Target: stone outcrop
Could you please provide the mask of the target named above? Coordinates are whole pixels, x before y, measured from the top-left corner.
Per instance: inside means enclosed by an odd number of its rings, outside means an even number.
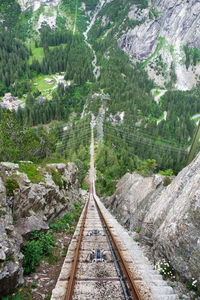
[[[127,174],[119,181],[115,194],[107,200],[104,200],[106,204],[117,217],[120,222],[124,225],[129,226],[131,230],[135,230],[140,227],[140,238],[142,242],[151,246],[152,254],[157,261],[161,258],[167,259],[173,267],[178,275],[184,277],[187,281],[191,281],[194,277],[200,287],[200,217],[200,152],[190,165],[183,169],[168,186],[164,187],[162,177],[155,176],[147,178],[141,176],[137,174]]]
[[[151,56],[150,62],[146,68],[150,76],[155,80],[157,84],[164,86],[165,82],[169,82],[171,78],[170,73],[175,72],[177,78],[176,83],[176,89],[186,90],[191,89],[196,83],[200,74],[200,70],[199,65],[186,69],[185,62],[186,58],[182,46],[187,45],[192,48],[200,49],[200,35],[199,37],[200,20],[199,16],[200,12],[200,4],[199,0],[193,0],[189,1],[185,0],[157,0],[153,1],[148,1],[149,4],[147,8],[141,10],[138,6],[132,5],[128,15],[129,19],[139,22],[139,24],[133,28],[127,28],[123,34],[119,33],[120,37],[118,41],[121,48],[122,49],[131,56],[138,61],[144,61]],[[162,63],[162,68],[158,65]],[[158,60],[159,56],[160,63]]]
[[[200,9],[200,4],[199,0],[184,1],[182,0],[161,0],[156,0],[148,6],[149,7],[139,12],[138,7],[133,5],[129,14],[129,19],[134,20],[143,21],[133,29],[128,30],[128,32],[121,37],[121,45],[124,50],[129,52],[134,57],[141,61],[147,59],[154,51],[158,42],[158,37],[164,37],[171,45],[175,45],[179,40],[183,44],[200,49],[200,40],[199,35],[200,21],[199,17]],[[152,18],[148,15],[152,13]],[[153,16],[154,13],[157,16]]]
[[[11,163],[0,163],[0,295],[5,296],[12,293],[19,285],[23,283],[23,271],[22,267],[23,255],[21,251],[22,244],[30,237],[30,232],[34,229],[38,229],[45,232],[49,228],[48,224],[53,220],[63,215],[72,207],[74,202],[84,200],[84,196],[83,192],[79,187],[77,176],[78,171],[76,167],[73,163],[63,164],[50,164],[40,169],[40,171],[43,175],[43,180],[36,184],[31,182],[28,178],[26,174],[19,172],[19,165]],[[14,178],[16,183],[13,193],[9,193],[5,186],[8,178]],[[55,184],[52,174],[52,170],[58,174],[60,174],[60,178],[62,183],[62,188]]]
[[[17,0],[21,7],[22,11],[24,11],[31,7],[34,9],[32,10],[37,10],[40,6],[41,5],[48,5],[57,6],[60,2],[60,0]]]

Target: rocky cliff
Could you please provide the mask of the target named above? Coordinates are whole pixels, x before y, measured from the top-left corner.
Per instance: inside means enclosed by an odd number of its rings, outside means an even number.
[[[200,152],[192,163],[181,171],[173,181],[167,187],[163,186],[163,176],[156,176],[146,178],[136,174],[127,174],[119,181],[115,194],[104,202],[117,217],[122,224],[130,227],[133,231],[140,227],[140,237],[142,242],[151,246],[152,255],[157,262],[161,257],[166,259],[173,267],[178,275],[184,277],[187,281],[191,281],[194,277],[200,287],[200,275],[199,271],[200,265],[200,220],[199,216],[200,212]]]
[[[200,65],[196,64],[186,68],[186,55],[183,49],[183,45],[187,45],[192,48],[196,48],[200,50],[200,38],[199,34],[200,22],[200,0],[194,0],[188,1],[186,0],[156,0],[154,1],[148,0],[148,7],[141,9],[139,5],[132,5],[127,18],[138,23],[133,29],[127,27],[125,31],[120,37],[118,41],[121,48],[133,58],[138,61],[145,62],[146,68],[150,76],[155,80],[157,84],[164,86],[173,78],[176,83],[176,88],[183,90],[191,89],[199,80],[200,72]]]
[[[23,273],[22,264],[23,256],[21,252],[21,245],[28,239],[30,232],[34,229],[39,229],[45,231],[49,229],[48,225],[50,221],[63,215],[66,211],[72,207],[75,201],[79,201],[84,199],[83,192],[80,190],[77,178],[77,168],[72,162],[67,165],[62,163],[58,164],[50,164],[40,168],[39,172],[41,179],[39,183],[35,183],[31,182],[27,175],[19,171],[19,164],[7,163],[0,163],[0,296],[10,294],[15,290],[17,286],[23,283]]]
[[[17,0],[21,7],[22,11],[24,11],[29,8],[32,7],[34,11],[38,9],[41,5],[47,5],[58,6],[60,2],[60,0]]]

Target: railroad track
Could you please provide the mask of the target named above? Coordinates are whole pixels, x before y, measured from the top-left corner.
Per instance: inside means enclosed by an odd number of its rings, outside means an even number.
[[[163,281],[161,276],[153,268],[136,244],[128,234],[111,215],[105,208],[97,196],[95,190],[94,150],[93,129],[91,132],[91,154],[89,179],[90,185],[89,198],[84,208],[80,218],[75,232],[71,242],[59,277],[55,289],[53,290],[51,300],[105,300],[109,299],[116,300],[139,300],[178,300],[177,296],[169,286]]]
[[[65,299],[67,300],[74,299],[130,299],[134,300],[142,299],[129,269],[128,265],[112,232],[96,200],[91,191],[89,197],[80,226],[80,232],[77,240],[77,244],[75,252],[74,259],[69,279]]]

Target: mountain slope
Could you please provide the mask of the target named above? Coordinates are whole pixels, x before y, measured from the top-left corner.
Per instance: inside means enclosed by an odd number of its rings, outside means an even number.
[[[105,5],[98,19],[98,32],[101,32],[101,38],[104,39],[111,30],[115,32],[114,36],[121,48],[132,58],[134,62],[142,62],[143,67],[147,70],[150,77],[155,80],[155,83],[160,86],[171,87],[182,90],[189,90],[199,82],[200,70],[200,38],[198,33],[200,24],[200,3],[198,0],[186,1],[188,0],[180,1],[171,0],[162,1],[158,0],[154,1],[122,0],[124,1],[111,1]]]

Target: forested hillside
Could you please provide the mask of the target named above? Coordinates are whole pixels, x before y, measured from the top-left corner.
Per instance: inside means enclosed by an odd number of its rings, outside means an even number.
[[[68,1],[62,0],[57,7],[45,2],[36,8],[33,0],[33,6],[26,0],[23,13],[17,1],[3,0],[0,5],[1,30],[0,35],[0,102],[6,93],[10,92],[25,103],[25,108],[20,107],[13,112],[13,117],[19,124],[32,132],[32,127],[57,121],[54,127],[57,133],[57,145],[49,152],[76,160],[78,164],[86,158],[89,132],[82,125],[82,120],[92,112],[97,120],[96,137],[98,143],[97,152],[97,164],[99,185],[104,186],[102,191],[111,190],[118,179],[127,171],[140,170],[147,159],[155,160],[155,171],[171,169],[176,173],[185,165],[186,150],[190,144],[195,131],[200,109],[198,85],[189,91],[174,90],[175,73],[171,70],[171,80],[164,89],[157,86],[146,71],[146,62],[136,62],[119,48],[119,37],[128,29],[132,30],[144,22],[139,16],[137,20],[129,18],[129,13],[135,6],[141,15],[148,7],[147,1],[128,0],[120,1],[100,1],[94,0],[78,1]],[[192,51],[189,47],[185,47],[188,68],[192,60],[195,66],[198,62],[198,51]],[[1,125],[5,116],[5,108],[0,106]],[[156,9],[152,9],[148,18],[156,19]],[[158,55],[159,73],[163,70],[162,60]],[[75,146],[71,146],[72,151],[68,150],[72,135]],[[15,155],[9,159],[16,161],[20,155]],[[75,128],[79,128],[79,136],[74,135]],[[159,47],[164,44],[164,39],[160,39]],[[37,130],[30,134],[41,135]],[[80,145],[76,144],[78,139],[82,140]],[[64,125],[68,130],[61,132]],[[87,126],[89,126],[89,119],[86,120]],[[87,167],[83,166],[84,174]],[[61,136],[65,137],[62,143]],[[1,159],[5,159],[2,153]],[[84,138],[80,139],[81,133]],[[1,140],[3,146],[5,141]],[[43,18],[44,22],[39,22]]]

